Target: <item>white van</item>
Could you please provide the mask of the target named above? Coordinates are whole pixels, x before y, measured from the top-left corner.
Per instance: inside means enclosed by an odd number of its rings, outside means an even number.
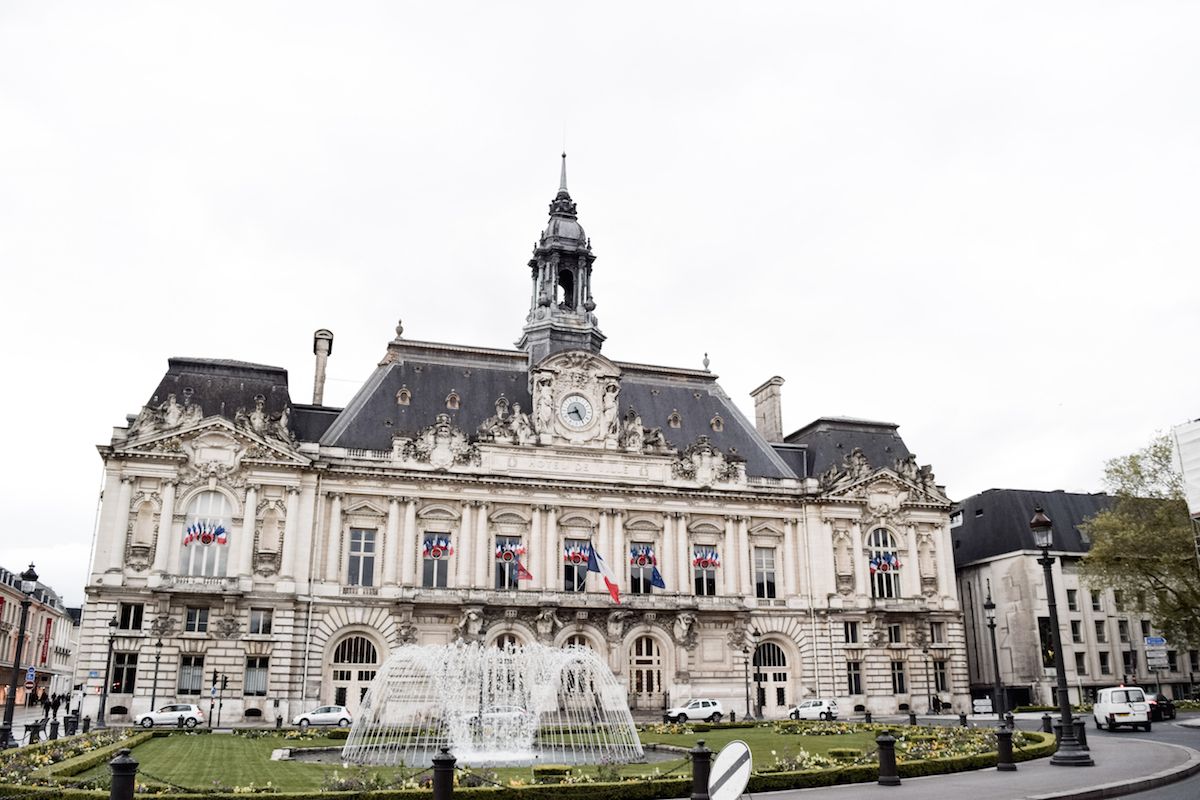
[[[1140,727],[1147,731],[1151,731],[1150,707],[1143,690],[1137,687],[1119,687],[1100,689],[1093,707],[1093,716],[1096,728],[1114,730],[1121,725],[1127,725],[1133,728]]]

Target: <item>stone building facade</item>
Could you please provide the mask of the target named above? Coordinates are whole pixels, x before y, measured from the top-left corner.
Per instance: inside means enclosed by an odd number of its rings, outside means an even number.
[[[16,704],[25,704],[29,694],[25,687],[24,675],[31,666],[34,671],[34,691],[38,694],[65,694],[70,692],[74,661],[73,620],[55,590],[38,581],[31,596],[19,666],[23,674],[17,688]],[[0,567],[0,675],[4,676],[0,691],[0,703],[4,702],[9,691],[20,625],[21,603],[26,597],[22,591],[20,574]]]
[[[81,679],[103,667],[110,618],[118,621],[114,661],[122,669],[110,705],[134,714],[148,707],[153,685],[161,703],[207,698],[215,675],[226,720],[285,717],[318,703],[356,704],[383,661],[401,644],[448,642],[581,644],[604,654],[636,710],[652,713],[688,696],[714,696],[741,716],[749,703],[774,718],[807,697],[835,696],[847,707],[886,712],[939,700],[965,708],[968,685],[963,629],[948,543],[950,504],[928,467],[919,467],[891,424],[825,417],[784,438],[780,418],[780,377],[755,390],[758,425],[745,420],[709,371],[612,361],[603,355],[592,282],[594,255],[563,180],[530,262],[530,309],[516,350],[413,341],[398,326],[375,371],[344,409],[320,404],[333,334],[317,331],[314,404],[295,403],[284,370],[235,361],[174,358],[146,405],[101,448],[107,478],[82,635]],[[618,603],[586,561],[593,549],[615,574]],[[155,680],[153,642],[164,641]]]

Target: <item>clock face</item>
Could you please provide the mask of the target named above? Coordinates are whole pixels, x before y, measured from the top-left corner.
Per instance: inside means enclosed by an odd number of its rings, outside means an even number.
[[[589,424],[593,416],[593,411],[591,403],[584,396],[573,394],[566,397],[562,402],[559,413],[562,421],[570,427],[580,429]]]

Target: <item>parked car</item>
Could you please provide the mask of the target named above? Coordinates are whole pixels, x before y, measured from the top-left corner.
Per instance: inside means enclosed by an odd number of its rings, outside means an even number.
[[[838,716],[838,707],[835,699],[820,698],[803,701],[789,710],[788,715],[792,720],[836,720]]]
[[[349,727],[354,719],[346,707],[337,705],[328,705],[316,708],[293,718],[292,723],[303,729],[311,726],[326,726]]]
[[[719,700],[712,699],[692,699],[683,705],[668,709],[663,716],[665,722],[686,722],[690,719],[717,722],[721,721],[724,715],[723,707]]]
[[[171,704],[163,706],[157,710],[144,713],[136,717],[136,724],[146,728],[150,728],[156,725],[165,725],[176,726],[180,716],[183,716],[185,727],[193,728],[204,722],[204,714],[200,707],[194,704]]]
[[[466,715],[466,720],[471,723],[480,721],[485,725],[493,725],[522,724],[533,719],[533,713],[524,708],[517,706],[496,705],[485,708],[482,713],[472,712]]]
[[[1154,692],[1147,689],[1142,689],[1150,706],[1151,718],[1152,721],[1161,721],[1176,718],[1176,708],[1174,702],[1163,694]]]
[[[1118,726],[1125,725],[1135,728],[1140,727],[1147,731],[1151,731],[1150,707],[1145,694],[1141,688],[1120,686],[1102,689],[1098,692],[1093,708],[1093,718],[1097,728],[1115,730]]]

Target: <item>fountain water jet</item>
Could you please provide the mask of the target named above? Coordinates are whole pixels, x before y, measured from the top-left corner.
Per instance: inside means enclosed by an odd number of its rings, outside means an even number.
[[[398,649],[379,670],[362,703],[342,753],[344,762],[368,765],[427,765],[441,746],[449,747],[460,763],[475,765],[519,765],[544,761],[550,763],[629,763],[645,758],[629,710],[624,689],[598,654],[585,647],[552,648],[539,644],[500,648],[460,642],[447,645],[407,645]]]

